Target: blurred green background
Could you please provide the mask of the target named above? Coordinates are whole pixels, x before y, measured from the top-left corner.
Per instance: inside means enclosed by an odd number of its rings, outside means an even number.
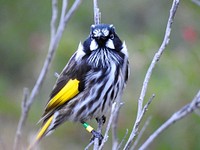
[[[38,76],[47,53],[50,36],[50,29],[49,24],[51,17],[51,1],[47,0],[37,0],[33,1],[27,0],[0,0],[0,103],[0,149],[4,149],[8,150],[12,148],[13,143],[18,121],[20,116],[20,110],[24,87],[32,88]],[[152,75],[145,100],[146,102],[154,92],[156,96],[149,108],[143,121],[150,116],[152,117],[150,124],[147,128],[139,144],[142,144],[146,138],[177,110],[192,100],[194,96],[200,88],[200,19],[200,7],[190,1],[182,0],[175,18],[172,30],[170,43],[163,54]],[[127,129],[131,131],[137,110],[137,101],[147,69],[155,53],[162,42],[169,13],[172,1],[166,0],[102,0],[98,2],[102,15],[102,23],[113,23],[120,38],[125,41],[129,50],[131,70],[131,75],[123,98],[125,103],[121,110],[119,121],[119,139],[122,139]],[[31,109],[23,134],[23,144],[25,148],[36,133],[40,126],[36,124],[42,114],[50,92],[55,82],[54,72],[60,72],[76,49],[79,42],[84,40],[88,35],[90,26],[93,22],[93,8],[91,0],[85,0],[76,12],[68,24],[55,56],[50,70],[40,92],[37,97]],[[160,149],[164,150],[175,149],[189,150],[187,149],[200,149],[200,117],[196,114],[192,114],[169,128],[158,137],[151,145],[149,149]],[[83,149],[88,143],[91,135],[85,131],[81,124],[75,124],[68,122],[59,127],[54,133],[43,140],[40,145],[41,149]],[[111,142],[107,142],[105,149],[110,149]],[[95,127],[96,123],[93,121]]]

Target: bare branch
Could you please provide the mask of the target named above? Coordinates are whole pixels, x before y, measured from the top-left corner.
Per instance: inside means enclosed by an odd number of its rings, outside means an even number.
[[[115,107],[115,111],[113,113],[114,115],[113,116],[112,131],[112,150],[113,150],[117,149],[118,145],[117,129],[118,120],[119,118],[119,114],[120,110],[123,105],[122,101],[121,103],[121,98],[117,99],[117,106]]]
[[[141,118],[139,118],[139,122],[137,124],[139,127],[140,122],[142,119],[148,108],[155,96],[155,94],[153,94],[148,101],[144,106],[141,113]]]
[[[28,88],[24,88],[23,94],[23,98],[21,106],[22,112],[20,119],[18,123],[18,125],[14,141],[13,149],[15,150],[20,149],[22,132],[22,127],[24,126],[25,122],[26,119],[28,114],[27,111],[28,111],[27,106],[27,100],[29,95],[29,91]]]
[[[100,10],[98,6],[98,0],[93,0],[94,14],[94,24],[100,24],[101,22],[101,15]]]
[[[60,18],[60,23],[62,23],[64,21],[67,9],[68,4],[68,0],[63,0],[62,3],[62,8]]]
[[[131,143],[136,136],[138,134],[139,126],[144,116],[144,115],[146,112],[148,108],[155,96],[155,94],[152,95],[152,96],[145,105],[142,110],[141,115],[140,113],[140,118],[137,119],[139,120],[136,120],[134,124],[133,129],[130,136],[129,137],[129,138],[124,148],[125,149],[129,149],[130,146],[129,144],[129,147],[126,147],[128,143],[129,139],[132,139]]]
[[[140,132],[132,147],[131,146],[131,150],[137,149],[136,148],[136,147],[138,144],[143,134],[150,122],[151,118],[150,116],[145,122],[145,123]]]
[[[117,149],[121,149],[122,146],[125,141],[126,138],[128,134],[128,129],[126,129],[126,132],[123,138],[119,144],[117,148]]]
[[[66,28],[66,26],[69,20],[75,11],[76,11],[80,4],[81,4],[82,0],[75,0],[73,4],[65,16],[64,21],[64,23],[63,23]]]
[[[200,0],[192,0],[192,2],[199,6],[200,6]]]
[[[124,148],[125,149],[129,149],[130,145],[132,142],[135,136],[135,133],[137,133],[138,127],[142,118],[141,116],[143,113],[142,114],[143,109],[143,105],[144,97],[145,97],[148,85],[152,72],[156,64],[159,60],[161,56],[169,42],[170,38],[172,24],[179,4],[179,0],[173,0],[173,2],[172,6],[170,10],[170,14],[168,20],[166,29],[163,41],[159,49],[156,54],[155,54],[151,63],[146,74],[143,84],[140,96],[138,100],[138,108],[136,120],[132,130],[131,135],[130,135],[128,140]]]
[[[51,38],[49,46],[48,53],[45,60],[39,76],[31,92],[30,96],[26,98],[27,100],[23,102],[24,104],[22,108],[22,114],[21,114],[17,129],[16,133],[15,140],[13,148],[14,150],[18,149],[19,143],[20,138],[21,140],[21,135],[23,126],[24,126],[27,119],[30,108],[35,99],[36,96],[39,92],[49,69],[55,52],[57,48],[63,33],[64,29],[66,26],[69,20],[74,12],[78,7],[82,0],[77,0],[75,1],[70,9],[65,16],[65,18],[59,23],[57,32],[56,33],[56,29],[57,11],[57,0],[52,0],[52,10],[51,27]],[[65,4],[64,9],[66,9],[66,7],[67,5],[63,2]],[[66,12],[66,10],[61,10],[63,11],[61,12]]]
[[[56,22],[58,14],[58,9],[57,2],[58,4],[57,0],[52,0],[52,16],[50,25],[51,29],[51,39],[52,41],[55,36],[56,32]]]
[[[94,140],[92,140],[85,148],[84,150],[88,150],[94,143]]]
[[[190,114],[196,110],[200,108],[200,92],[199,90],[197,94],[194,98],[190,103],[186,105],[176,112],[162,125],[149,137],[139,149],[139,150],[143,150],[147,148],[155,139],[159,135],[166,129],[170,126],[178,121],[183,118]]]
[[[104,136],[104,137],[101,144],[99,148],[99,150],[102,150],[105,143],[108,139],[109,136],[108,135],[110,129],[113,119],[113,117],[116,105],[116,103],[115,101],[112,105],[110,116],[107,127],[106,126],[106,130]]]

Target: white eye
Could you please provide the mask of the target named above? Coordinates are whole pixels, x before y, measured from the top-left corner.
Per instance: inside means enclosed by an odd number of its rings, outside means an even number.
[[[110,39],[114,39],[114,35],[112,33],[110,36]]]

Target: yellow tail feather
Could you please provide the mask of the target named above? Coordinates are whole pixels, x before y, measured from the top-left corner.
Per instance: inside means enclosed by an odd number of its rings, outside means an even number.
[[[48,128],[52,122],[53,118],[53,114],[46,122],[42,127],[37,135],[37,137],[36,137],[34,142],[28,147],[28,150],[29,150],[33,149],[36,144],[40,141],[43,136],[45,136],[46,132]]]

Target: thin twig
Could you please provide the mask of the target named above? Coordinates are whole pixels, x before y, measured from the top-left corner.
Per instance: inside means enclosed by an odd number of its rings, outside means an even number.
[[[118,146],[117,149],[120,150],[122,146],[125,141],[128,134],[128,129],[126,129],[126,132],[124,136]]]
[[[20,149],[22,133],[22,127],[23,127],[25,123],[25,119],[26,119],[28,114],[27,111],[28,111],[27,108],[27,100],[29,95],[29,91],[28,88],[24,88],[23,95],[23,99],[21,105],[22,114],[21,115],[20,120],[19,120],[17,129],[14,141],[13,149],[16,150]]]
[[[138,133],[139,127],[141,121],[144,116],[144,115],[146,112],[148,108],[155,96],[155,94],[153,94],[143,108],[141,113],[140,116],[140,117],[137,122],[135,122],[134,126],[134,130],[132,130],[131,135],[134,139]],[[124,150],[126,146],[127,145],[125,145]],[[130,147],[126,148],[126,149],[130,149],[128,148]]]
[[[94,140],[92,140],[85,148],[84,150],[88,150],[94,143]]]
[[[60,18],[60,24],[64,21],[67,9],[68,4],[68,0],[63,0],[62,3],[62,8]]]
[[[98,0],[93,0],[94,14],[94,24],[100,24],[101,20],[101,15],[100,10],[98,6]]]
[[[192,2],[199,6],[200,6],[200,0],[192,0]]]
[[[112,131],[112,150],[116,150],[118,146],[118,141],[117,130],[117,126],[119,117],[119,113],[121,108],[123,105],[122,101],[121,103],[121,98],[120,98],[116,101],[118,101],[117,104],[116,108],[115,106],[115,111],[113,112],[113,116]]]
[[[73,14],[77,9],[81,3],[83,1],[81,0],[75,0],[73,4],[67,13],[64,18],[64,26],[65,28],[69,20]]]
[[[139,120],[143,120],[142,119],[148,108],[152,101],[155,97],[155,94],[152,94],[152,95],[148,101],[144,106],[141,113],[141,118],[139,118]],[[138,125],[139,125],[139,124],[138,123]]]
[[[110,129],[113,119],[113,117],[116,105],[116,103],[115,101],[112,105],[110,116],[106,129],[104,136],[104,137],[101,144],[99,148],[99,150],[102,150],[105,143],[108,139],[109,136],[108,135]]]
[[[191,102],[183,107],[172,115],[166,122],[162,125],[150,136],[149,137],[143,144],[139,149],[140,150],[145,150],[155,139],[159,135],[166,129],[170,126],[175,123],[179,120],[185,117],[190,114],[194,111],[200,108],[200,89],[197,94]]]
[[[156,64],[159,60],[161,56],[169,42],[170,38],[171,31],[172,25],[176,12],[177,9],[179,4],[179,0],[173,0],[173,2],[172,6],[170,10],[170,14],[168,20],[166,29],[163,41],[159,49],[156,54],[155,54],[151,63],[146,74],[143,84],[140,96],[138,100],[138,108],[137,115],[135,123],[136,124],[138,125],[134,125],[132,131],[126,144],[124,148],[124,150],[129,149],[130,145],[132,142],[135,136],[135,131],[139,130],[137,129],[140,123],[142,118],[141,116],[143,109],[143,105],[144,97],[145,97],[148,85],[152,72]]]
[[[151,118],[150,116],[145,122],[145,123],[140,132],[138,135],[138,136],[133,145],[131,148],[131,150],[132,150],[136,149],[136,145],[137,146],[139,142],[142,137],[143,134],[150,122]]]
[[[52,0],[52,16],[50,25],[51,29],[51,39],[52,41],[55,36],[56,32],[56,22],[58,14],[58,8],[57,4],[58,6],[57,2],[58,4],[57,0]]]
[[[73,4],[71,8],[67,13],[63,21],[59,23],[57,32],[56,33],[56,29],[57,11],[57,0],[52,0],[52,10],[51,27],[51,38],[50,42],[47,56],[45,60],[39,76],[33,88],[29,97],[27,97],[26,101],[23,101],[24,104],[22,108],[22,114],[21,114],[17,129],[16,133],[15,140],[13,148],[14,150],[18,149],[19,143],[20,138],[21,140],[21,133],[27,119],[30,108],[35,99],[36,96],[39,92],[49,69],[55,52],[57,48],[63,33],[64,29],[66,26],[69,20],[74,12],[78,7],[82,0],[76,0]]]

